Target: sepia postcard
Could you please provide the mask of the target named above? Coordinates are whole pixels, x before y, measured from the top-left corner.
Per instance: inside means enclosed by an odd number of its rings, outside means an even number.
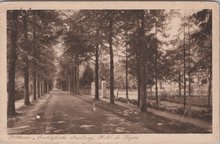
[[[63,143],[86,144],[128,144],[165,143],[198,144],[202,143],[213,144],[219,142],[219,101],[219,6],[217,2],[195,1],[152,2],[118,1],[110,1],[40,2],[20,2],[0,2],[0,9],[0,118],[0,144],[34,143]]]

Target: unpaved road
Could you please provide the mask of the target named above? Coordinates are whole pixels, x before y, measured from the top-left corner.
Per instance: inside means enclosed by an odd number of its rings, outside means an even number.
[[[26,111],[20,111],[21,114],[15,117],[10,119],[8,123],[8,133],[11,134],[97,134],[106,133],[104,134],[113,133],[152,133],[153,131],[143,126],[138,123],[133,122],[123,118],[111,112],[95,106],[92,99],[84,96],[82,100],[81,95],[74,96],[69,93],[58,90],[54,90],[49,94],[51,96],[43,97],[35,104],[31,106],[25,107]]]

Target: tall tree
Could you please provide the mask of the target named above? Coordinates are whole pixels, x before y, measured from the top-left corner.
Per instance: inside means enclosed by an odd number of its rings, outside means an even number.
[[[203,72],[208,71],[208,78],[209,82],[208,87],[208,106],[211,106],[212,85],[212,11],[207,9],[205,9],[195,13],[192,15],[192,19],[195,25],[199,26],[191,36],[193,41],[198,45],[197,50],[198,56],[199,58],[197,62],[195,67],[199,70]]]
[[[159,100],[158,91],[158,79],[160,78],[159,71],[160,67],[160,62],[159,60],[161,59],[160,50],[161,46],[164,42],[159,39],[159,37],[168,37],[165,32],[167,24],[167,20],[169,16],[168,12],[167,12],[164,10],[151,10],[150,13],[151,17],[152,15],[152,20],[154,24],[154,30],[155,46],[154,44],[155,49],[154,54],[155,52],[155,88],[156,104],[158,105],[160,104]]]
[[[121,31],[119,30],[116,31],[120,32],[119,35],[122,38],[123,42],[122,46],[118,46],[121,47],[125,47],[123,51],[122,49],[122,52],[125,58],[126,59],[122,61],[124,65],[125,71],[125,77],[126,97],[128,101],[128,74],[136,78],[138,87],[138,104],[139,106],[140,98],[140,86],[139,88],[140,82],[140,76],[139,63],[140,61],[138,60],[139,56],[139,49],[137,37],[139,36],[139,22],[138,24],[139,18],[139,11],[131,10],[124,10],[119,13],[120,17],[118,20],[118,21],[123,24],[121,26],[120,23],[117,29],[121,29]]]
[[[186,53],[186,48],[187,50],[186,45],[186,25],[187,27],[185,12],[184,15],[182,19],[183,23],[182,22],[182,27],[181,27],[183,35],[183,91],[184,89],[183,94],[184,99],[183,102],[185,108],[186,105],[186,80],[187,82],[186,75],[186,56],[187,58]]]
[[[98,41],[99,37],[99,31],[97,28],[96,32],[96,36],[97,40],[95,41],[97,41],[95,53],[95,99],[98,100],[99,100],[99,39]]]
[[[129,99],[128,90],[128,39],[127,41],[128,37],[128,33],[129,29],[128,27],[129,21],[129,16],[128,18],[129,12],[130,11],[123,11],[122,13],[124,24],[124,29],[125,33],[124,31],[125,46],[125,81],[126,79],[125,83],[126,95],[127,103]]]
[[[153,25],[151,21],[152,20],[149,11],[144,11],[136,10],[134,11],[130,11],[130,13],[129,30],[128,41],[129,49],[127,49],[128,57],[128,71],[132,76],[136,77],[137,82],[138,96],[138,106],[140,106],[141,99],[143,98],[143,92],[141,97],[141,88],[145,87],[145,92],[146,90],[146,86],[147,84],[152,85],[152,80],[153,76],[152,74],[153,64],[152,58],[153,60],[152,53],[154,53],[154,46],[155,40],[152,35],[151,32]],[[144,68],[145,73],[144,74],[144,78],[143,80],[143,75],[141,72],[141,68]],[[144,80],[144,87],[141,81]],[[144,24],[143,26],[141,25]],[[144,57],[144,62],[143,60]]]
[[[33,63],[32,77],[33,85],[33,100],[36,100],[37,98],[37,79],[36,64],[36,60],[34,60]],[[32,51],[33,55],[32,53],[33,56],[36,55],[36,46],[35,42],[36,36],[36,13],[37,12],[33,11],[33,35],[32,46],[33,50]]]
[[[100,78],[99,69],[99,62],[101,51],[101,47],[100,49],[101,43],[101,36],[103,32],[101,20],[101,15],[102,15],[101,11],[97,10],[87,11],[89,10],[82,10],[81,13],[84,18],[81,22],[84,23],[86,31],[89,33],[89,42],[91,46],[92,46],[94,50],[95,60],[95,99],[98,100],[99,100],[99,76]]]
[[[114,82],[114,48],[113,48],[116,43],[114,40],[116,39],[117,35],[120,31],[120,29],[119,27],[121,26],[120,22],[121,22],[120,18],[121,14],[121,11],[115,10],[103,10],[101,14],[100,19],[102,21],[104,37],[106,43],[108,43],[108,49],[110,60],[110,81],[110,103],[113,104],[114,104],[114,87],[115,89]]]
[[[191,65],[190,67],[191,60],[190,51],[192,47],[192,45],[190,43],[189,29],[190,25],[190,15],[184,11],[182,19],[181,30],[182,28],[183,38],[183,80],[184,84],[183,82],[184,91],[183,95],[184,99],[184,107],[186,107],[187,95],[186,97],[187,83],[187,74],[188,76],[188,82],[189,82],[188,84],[189,96],[191,92],[191,80],[190,75],[191,71],[190,69]],[[187,31],[188,29],[188,33]]]
[[[139,64],[140,68],[139,67],[140,71],[140,111],[143,112],[146,110],[146,77],[145,73],[146,75],[145,62],[145,56],[146,52],[145,45],[145,14],[144,10],[141,10],[139,13],[139,37],[140,35],[139,40],[139,52],[140,66]]]
[[[99,47],[103,42],[101,41],[104,41],[104,43],[108,43],[108,48],[110,59],[110,103],[114,104],[114,52],[113,48],[114,44],[114,39],[116,35],[116,31],[118,24],[118,17],[120,12],[119,11],[107,10],[99,11],[101,10],[97,10],[93,11],[83,11],[84,20],[84,24],[88,24],[86,26],[89,32],[91,41],[90,42],[95,48],[95,59],[96,78],[95,82],[96,88],[96,100],[98,97],[98,76],[98,60],[100,53]],[[97,39],[92,38],[91,36],[95,37]]]
[[[128,46],[126,42],[126,46],[124,47],[126,47],[125,51],[126,55],[125,53],[126,61],[125,59],[126,63],[125,61],[126,64],[125,67],[125,71],[126,79],[125,77],[126,81],[126,96],[127,102],[129,100],[128,91],[128,57],[127,48]],[[126,31],[126,33],[127,33],[127,32]]]
[[[29,46],[28,29],[28,11],[24,10],[26,11],[23,11],[24,16],[23,17],[24,34],[23,43],[23,49],[26,54],[23,54],[22,59],[23,57],[24,66],[24,70],[23,68],[24,74],[24,103],[25,105],[29,105],[30,104],[29,95],[29,59],[27,54],[29,54]]]
[[[8,31],[10,38],[10,47],[8,43],[8,47],[8,81],[7,85],[8,97],[8,106],[7,111],[8,115],[12,115],[15,114],[15,72],[17,56],[17,48],[18,24],[18,11],[7,11],[7,19]]]
[[[41,89],[40,85],[41,81],[41,77],[39,73],[37,75],[37,97],[40,98],[41,94]]]
[[[30,104],[29,93],[29,71],[32,71],[34,92],[34,99],[36,99],[36,86],[39,88],[38,84],[36,82],[37,80],[36,75],[45,74],[45,76],[37,76],[47,80],[47,85],[51,83],[51,79],[53,79],[54,71],[55,70],[53,62],[54,61],[53,57],[54,53],[48,48],[53,44],[55,37],[56,31],[50,27],[54,27],[54,23],[50,21],[52,20],[47,21],[49,18],[44,19],[41,14],[47,15],[50,11],[43,11],[21,10],[17,10],[13,11],[8,11],[7,17],[8,23],[9,21],[8,27],[9,31],[8,32],[10,36],[8,42],[8,73],[8,114],[14,114],[15,112],[14,99],[15,101],[15,74],[22,72],[24,75],[24,101],[25,105]],[[42,25],[46,25],[45,29],[41,29]],[[56,15],[55,11],[50,13],[52,13]],[[53,20],[56,17],[52,17]],[[39,90],[37,94],[40,94]],[[46,59],[41,59],[44,57]],[[13,34],[14,36],[10,35]],[[50,32],[53,31],[53,33]],[[18,61],[18,63],[15,62]]]
[[[112,14],[110,11],[109,18],[109,42],[108,40],[109,44],[109,48],[110,60],[110,103],[113,104],[114,104],[114,61],[113,48],[113,44],[112,40],[113,34],[113,19]]]
[[[88,41],[88,35],[85,31],[83,24],[81,22],[81,16],[78,12],[76,13],[75,13],[69,18],[65,20],[67,25],[66,28],[63,38],[64,43],[65,47],[64,51],[64,55],[68,55],[72,60],[71,59],[71,63],[73,66],[74,73],[73,71],[74,77],[73,75],[74,83],[74,92],[75,94],[79,94],[79,66],[82,62],[87,61],[90,57],[92,49],[90,44]],[[70,68],[71,66],[71,65],[69,66]]]

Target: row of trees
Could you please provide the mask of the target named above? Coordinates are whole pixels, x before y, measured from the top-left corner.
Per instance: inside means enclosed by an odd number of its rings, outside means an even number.
[[[155,85],[156,99],[157,104],[159,104],[158,89],[158,81],[174,81],[179,83],[180,87],[180,96],[181,94],[181,85],[183,82],[184,88],[184,107],[186,104],[186,82],[188,81],[189,96],[191,91],[191,84],[194,75],[199,75],[199,73],[209,71],[209,100],[210,102],[211,90],[211,71],[212,67],[211,62],[211,55],[212,47],[211,43],[212,15],[211,10],[191,11],[165,10],[81,10],[79,11],[75,11],[73,15],[66,14],[67,19],[64,19],[65,26],[65,30],[63,38],[64,46],[64,54],[60,59],[62,75],[69,81],[70,86],[70,90],[78,94],[79,84],[79,65],[91,59],[95,61],[95,86],[96,90],[95,95],[95,99],[99,100],[99,71],[100,55],[109,55],[109,62],[110,70],[109,74],[110,90],[110,103],[114,105],[114,55],[118,53],[123,53],[125,58],[123,62],[125,66],[126,84],[126,95],[128,100],[128,75],[132,76],[136,79],[138,88],[138,104],[142,112],[146,107],[147,86]],[[171,39],[166,31],[169,29],[169,22],[174,17],[182,17],[180,29],[175,38]],[[172,48],[166,48],[170,46]]]
[[[112,10],[100,11],[95,10],[93,11],[80,11],[74,14],[74,16],[66,20],[71,22],[69,24],[67,21],[67,31],[63,39],[65,46],[65,50],[64,55],[67,54],[73,62],[74,67],[75,71],[75,85],[77,85],[79,77],[78,78],[77,72],[78,66],[83,62],[92,57],[95,57],[95,89],[96,87],[95,95],[95,99],[99,100],[99,93],[98,89],[99,87],[98,83],[99,73],[99,60],[101,52],[108,52],[110,59],[110,103],[114,104],[114,56],[113,47],[116,43],[116,40],[121,38],[119,34],[124,31],[124,15],[129,11],[110,11]],[[145,80],[144,82],[145,76],[145,67],[143,62],[145,57],[145,49],[143,44],[141,44],[140,52],[142,60],[140,59],[142,63],[140,74],[143,78],[140,79],[144,85],[140,85],[141,93],[142,97],[142,101],[141,109],[144,109],[146,105],[146,95]],[[136,11],[136,16],[137,20],[139,20],[137,29],[142,32],[139,34],[141,38],[140,43],[144,43],[144,11]],[[76,88],[75,93],[78,93]]]
[[[166,51],[166,55],[167,63],[171,69],[168,74],[167,78],[175,82],[179,83],[179,94],[181,97],[181,86],[183,82],[183,86],[184,106],[186,106],[186,88],[188,91],[188,96],[192,96],[191,95],[192,90],[191,85],[195,78],[195,76],[199,76],[201,75],[203,79],[208,79],[208,87],[207,91],[208,99],[208,107],[211,103],[212,67],[212,14],[211,10],[202,10],[200,11],[193,11],[195,12],[190,11],[184,12],[181,21],[181,26],[178,33],[175,38],[171,43],[175,49]],[[188,83],[188,89],[187,87],[187,81]],[[182,40],[181,38],[182,35]]]
[[[15,76],[21,72],[24,79],[24,104],[29,106],[30,102],[30,95],[29,91],[30,81],[30,76],[32,77],[33,95],[33,100],[37,100],[40,96],[49,91],[52,87],[56,69],[54,64],[55,56],[55,52],[53,48],[52,48],[59,34],[58,26],[57,21],[59,16],[53,11],[48,11],[26,10],[12,10],[7,12],[7,32],[8,38],[7,43],[8,53],[7,51],[8,79],[8,114],[10,115],[15,114],[15,98],[16,94],[15,92],[16,88],[15,86],[16,80]]]

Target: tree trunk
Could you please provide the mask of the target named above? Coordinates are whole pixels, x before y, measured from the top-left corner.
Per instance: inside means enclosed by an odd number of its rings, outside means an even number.
[[[47,85],[48,91],[49,93],[51,89],[50,90],[51,86],[50,88],[50,83],[48,81]]]
[[[73,72],[74,70],[73,75],[73,89],[75,95],[76,93],[76,67],[74,63],[74,67]]]
[[[156,45],[155,58],[155,85],[156,83],[155,88],[155,92],[156,102],[157,106],[159,106],[159,102],[158,91],[158,45],[156,41]],[[156,31],[155,29],[155,34],[156,40],[157,42],[157,23],[155,26]]]
[[[110,103],[113,104],[114,104],[114,59],[112,42],[113,32],[113,25],[112,18],[110,15],[109,22],[109,43],[110,59]]]
[[[191,76],[189,72],[188,75],[189,80],[188,91],[189,91],[188,94],[189,94],[188,97],[192,96],[191,95]]]
[[[126,80],[125,85],[126,89],[125,87],[126,91],[126,95],[127,103],[129,101],[128,90],[128,51],[127,53],[128,49],[128,45],[126,41],[125,46],[125,59],[126,57],[125,66],[125,76]],[[126,19],[124,23],[125,25],[124,29],[125,31],[125,36],[127,39],[128,34],[127,33],[128,29],[127,31],[127,23]]]
[[[69,73],[68,82],[69,82],[68,85],[68,91],[72,92],[71,91],[71,72]]]
[[[47,82],[44,80],[43,82],[44,94],[47,93]]]
[[[13,22],[12,22],[10,27],[11,29],[10,33],[11,45],[10,52],[8,56],[8,61],[9,65],[8,70],[8,84],[7,88],[8,94],[8,102],[7,113],[8,115],[12,115],[15,114],[15,76],[16,60],[17,56],[16,52],[17,46],[17,25],[18,21],[17,18],[18,16],[17,11],[13,11],[12,14],[12,18]],[[9,10],[8,13],[6,14],[9,14]]]
[[[37,77],[37,95],[39,99],[41,95],[40,93],[41,89],[40,91],[40,74],[38,72]]]
[[[33,81],[32,79],[33,85],[33,100],[36,100],[37,99],[36,94],[36,62],[34,59],[33,66],[33,72],[32,77]],[[33,22],[34,20],[33,29],[33,56],[36,56],[36,48],[35,44],[36,38],[36,23],[35,25],[36,21],[36,15],[34,10],[33,12]]]
[[[179,79],[178,81],[179,85],[179,95],[181,98],[181,73],[179,73]]]
[[[75,88],[74,94],[77,94],[77,66],[75,64],[75,68],[74,71],[75,69],[74,74],[74,80],[75,86],[74,84]]]
[[[44,84],[43,82],[44,86],[44,90],[45,88],[44,93],[46,93],[48,92],[47,86],[47,83],[44,79]]]
[[[138,100],[137,104],[139,108],[140,104],[140,45],[138,42],[137,54],[136,52],[137,58],[136,56],[137,60],[137,72],[136,70],[137,75],[137,79],[138,93],[137,91],[138,96]]]
[[[99,55],[99,42],[98,44],[99,33],[97,29],[97,41],[96,45],[95,58],[95,99],[98,100],[99,100],[99,61],[98,63]]]
[[[155,92],[156,102],[157,106],[159,106],[159,102],[158,91],[158,72],[157,63],[158,65],[157,58],[157,49],[156,51],[156,57],[155,68],[156,66],[155,71]]]
[[[70,85],[71,83],[70,87],[70,91],[73,92],[73,70],[71,68],[70,77]]]
[[[191,98],[190,100],[191,94],[191,64],[189,61],[188,66],[189,66],[188,69],[188,85],[189,83],[188,88],[188,105],[189,105]],[[188,24],[188,44],[191,45],[190,36],[190,28]],[[189,48],[188,53],[188,57],[190,60],[191,54],[190,47],[188,45]]]
[[[74,64],[75,62],[74,66],[75,70],[74,75],[75,89],[74,95],[75,94],[79,94],[79,63],[78,65],[79,61],[78,56],[76,53],[74,60]]]
[[[48,94],[50,91],[50,84],[51,83],[47,82],[47,88]]]
[[[41,89],[40,87],[41,91],[41,95],[42,97],[44,93],[43,80],[41,75],[40,81],[40,85]]]
[[[27,59],[24,69],[24,103],[25,105],[29,105],[30,104],[29,95],[29,63]]]
[[[24,66],[24,103],[25,105],[29,105],[30,104],[29,95],[29,60],[26,54],[25,56],[24,54],[23,59],[25,65]],[[26,11],[24,18],[23,16],[24,32],[24,48],[23,46],[24,50],[28,51],[26,52],[30,51],[28,49],[29,46],[27,45],[29,40],[28,39],[28,26],[27,17],[27,13]]]
[[[128,61],[127,48],[127,43],[126,45],[126,51],[125,49],[126,55],[126,68],[125,69],[126,73],[125,71],[126,79],[126,95],[127,103],[129,101],[128,92]]]
[[[76,94],[79,94],[79,65],[77,63],[76,70]]]
[[[72,89],[74,90],[72,90],[74,94],[75,92],[75,67],[73,67],[72,72]]]
[[[126,97],[127,101],[129,101],[128,92],[128,62],[127,49],[127,45],[126,47],[126,60],[125,73],[125,78],[126,92]]]
[[[46,92],[46,87],[45,80],[42,80],[42,89],[44,95]]]
[[[212,91],[212,68],[209,68],[209,80],[208,93],[208,107],[211,107],[211,103]]]
[[[43,80],[42,83],[43,90],[43,94],[47,93],[47,85],[45,80]]]
[[[139,51],[140,47],[138,47],[137,56],[137,79],[138,93],[138,99],[137,104],[139,108],[140,104],[140,60],[139,55],[140,51],[139,53],[140,49]]]
[[[143,112],[146,110],[146,76],[145,72],[146,74],[145,63],[145,48],[144,43],[145,39],[144,41],[145,35],[144,37],[145,33],[144,28],[145,23],[144,16],[144,11],[141,11],[140,16],[140,40],[139,38],[140,46],[140,111]]]
[[[47,83],[44,79],[43,84],[44,90],[44,94],[47,93]]]
[[[209,79],[208,94],[208,106],[210,107],[212,106],[211,102],[212,103],[211,99],[213,99],[212,94],[212,72],[213,74],[212,69],[212,61],[208,67],[209,73]],[[210,49],[212,49],[212,34],[210,34],[209,37],[210,45]],[[212,59],[212,52],[211,50],[210,56]]]
[[[36,74],[37,76],[35,69],[33,72],[33,100],[37,100],[36,93]]]
[[[73,84],[74,72],[72,68],[72,76],[71,80],[72,84],[72,92],[74,92],[74,82]]]
[[[69,91],[72,92],[72,79],[71,81],[72,77],[72,70],[70,70],[69,79],[70,86]]]
[[[185,41],[185,24],[184,27],[184,54],[183,58],[184,64],[183,68],[184,70],[183,69],[184,83],[184,108],[186,105],[186,48],[185,44],[186,46]]]
[[[50,91],[50,83],[48,81],[47,85],[47,89],[49,93]]]
[[[49,85],[47,81],[46,83],[46,93],[50,92],[49,91]]]

